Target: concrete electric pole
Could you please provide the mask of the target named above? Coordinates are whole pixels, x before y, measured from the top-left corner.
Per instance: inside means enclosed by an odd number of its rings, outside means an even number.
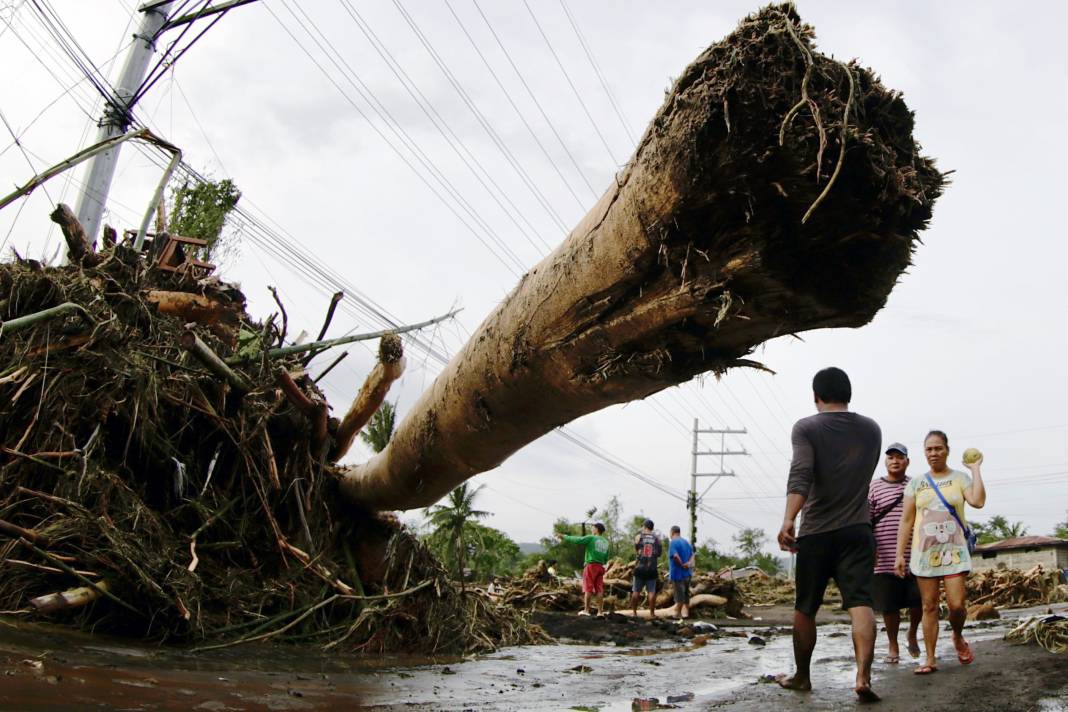
[[[688,507],[690,514],[690,543],[696,548],[697,507],[708,491],[721,477],[734,477],[737,473],[725,470],[725,456],[748,455],[747,450],[731,451],[727,450],[725,444],[725,435],[730,434],[747,434],[747,429],[700,429],[698,421],[695,417],[693,427],[691,481],[687,499]],[[707,450],[699,450],[698,434],[718,434],[722,438],[719,451]],[[716,456],[720,457],[719,472],[700,473],[698,471],[698,456]],[[703,477],[710,477],[714,478],[701,494],[697,495],[697,479]]]
[[[131,111],[136,94],[143,81],[155,48],[156,39],[166,23],[168,9],[171,2],[151,3],[143,12],[142,18],[124,63],[115,91],[115,96],[105,104],[97,135],[92,143],[98,143],[124,134],[132,123]],[[104,208],[116,168],[121,143],[97,155],[89,161],[84,185],[77,204],[76,213],[91,243],[95,240],[100,229]]]

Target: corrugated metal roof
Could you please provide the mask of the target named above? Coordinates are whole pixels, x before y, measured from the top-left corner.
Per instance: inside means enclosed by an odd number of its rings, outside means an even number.
[[[976,552],[983,552],[1009,550],[1013,549],[1043,547],[1068,547],[1068,539],[1063,539],[1045,536],[1022,536],[982,545],[976,547]]]

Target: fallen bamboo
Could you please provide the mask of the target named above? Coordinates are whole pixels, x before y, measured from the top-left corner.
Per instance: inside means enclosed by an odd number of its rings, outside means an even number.
[[[713,594],[700,594],[691,597],[689,605],[690,612],[703,608],[714,608],[723,606],[727,604],[728,599],[724,597]],[[655,612],[657,618],[676,618],[675,605],[667,607],[656,609]],[[648,608],[639,608],[637,617],[642,618],[650,618]],[[615,611],[619,614],[633,618],[633,611],[629,609]]]
[[[438,317],[414,324],[406,325],[378,331],[335,338],[322,341],[309,342],[271,349],[267,353],[268,358],[278,358],[298,353],[323,350],[341,345],[383,337],[392,334],[401,334],[422,329],[454,317],[461,310],[457,309]],[[227,363],[233,365],[247,361],[250,357],[242,356],[235,356],[227,359]]]
[[[40,556],[53,562],[65,572],[74,576],[91,588],[140,617],[144,617],[143,613],[131,605],[127,603],[108,590],[106,583],[102,581],[94,582],[68,564],[60,557],[39,548],[27,540],[21,539],[27,546]]]
[[[79,305],[72,302],[66,302],[59,305],[42,310],[31,314],[0,322],[0,334],[13,333],[57,317],[70,314],[81,314],[87,321],[92,321],[85,309]]]
[[[481,325],[410,409],[385,450],[345,473],[341,490],[352,500],[370,509],[410,509],[430,505],[468,478],[496,467],[526,444],[586,413],[645,397],[709,371],[720,374],[737,367],[763,367],[745,357],[768,339],[812,329],[863,326],[883,307],[928,222],[945,179],[912,139],[913,116],[899,94],[886,89],[871,72],[812,51],[813,30],[800,21],[793,4],[770,6],[743,21],[734,33],[707,50],[681,74],[630,160],[607,191],[559,247],[529,271]],[[802,97],[822,121],[791,111]],[[825,150],[838,160],[820,162]]]
[[[93,587],[85,586],[45,595],[30,599],[30,604],[35,608],[37,613],[47,615],[82,607],[98,599],[107,592],[108,586],[107,581],[101,581]]]
[[[379,361],[369,374],[347,413],[341,422],[335,437],[335,447],[329,458],[333,461],[338,461],[347,453],[360,430],[364,427],[382,404],[391,386],[404,373],[405,363],[401,339],[394,333],[382,337],[379,348]]]
[[[4,520],[0,519],[0,531],[14,538],[22,537],[29,541],[42,546],[48,547],[50,543],[49,538],[31,529],[26,529]]]
[[[181,345],[202,363],[208,370],[228,383],[239,392],[246,393],[252,389],[251,383],[242,375],[233,370],[189,328],[181,335]]]

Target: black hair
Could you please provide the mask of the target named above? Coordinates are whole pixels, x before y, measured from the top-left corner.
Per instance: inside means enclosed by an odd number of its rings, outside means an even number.
[[[948,437],[944,431],[938,430],[930,430],[924,438],[924,443],[929,438],[933,436],[938,437],[942,439],[944,444],[947,449],[949,448]]]
[[[681,530],[679,526],[677,525],[673,525],[669,531],[673,534],[681,534]]]
[[[851,384],[848,376],[842,369],[835,367],[829,367],[821,370],[815,374],[812,384],[814,395],[824,403],[835,403],[848,404],[851,399]]]
[[[606,530],[606,526],[602,523],[598,522],[593,524],[594,529],[600,534],[604,534]]]
[[[643,526],[645,529],[652,530],[654,529],[654,524],[652,520],[650,519],[645,519],[643,523]]]

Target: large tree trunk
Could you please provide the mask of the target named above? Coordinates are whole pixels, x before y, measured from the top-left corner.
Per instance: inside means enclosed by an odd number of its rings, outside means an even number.
[[[908,264],[918,231],[924,228],[945,180],[912,139],[913,117],[898,94],[885,89],[870,72],[810,52],[811,31],[787,5],[768,8],[745,20],[732,35],[708,49],[681,75],[617,181],[557,249],[531,270],[482,325],[412,408],[384,451],[344,474],[342,491],[367,507],[408,509],[430,504],[471,476],[495,467],[521,447],[558,426],[609,405],[642,398],[701,373],[752,364],[743,358],[767,339],[808,329],[865,325],[883,305],[893,285]]]

